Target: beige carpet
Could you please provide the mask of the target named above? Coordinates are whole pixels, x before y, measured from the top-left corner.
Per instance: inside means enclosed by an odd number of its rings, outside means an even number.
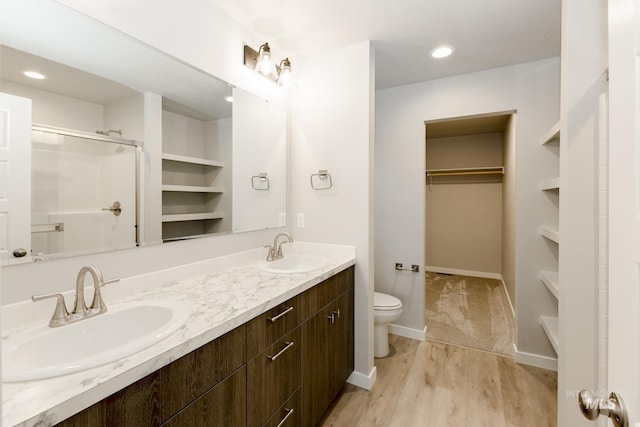
[[[447,343],[513,356],[514,318],[504,288],[499,280],[455,275],[445,275],[426,272],[425,313],[427,328],[427,338]]]

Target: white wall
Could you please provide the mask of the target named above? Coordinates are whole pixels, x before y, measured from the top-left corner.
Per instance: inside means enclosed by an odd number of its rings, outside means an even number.
[[[305,228],[294,228],[295,237],[307,241],[354,245],[357,249],[357,260],[355,274],[355,370],[363,376],[373,375],[373,322],[372,318],[373,296],[373,114],[374,60],[369,42],[364,42],[329,53],[317,55],[297,67],[302,72],[292,102],[294,130],[290,181],[293,195],[292,215],[305,214]],[[329,190],[312,190],[309,176],[325,168],[332,176],[333,188]],[[295,227],[296,217],[291,222]]]
[[[503,210],[502,217],[502,277],[512,306],[515,305],[516,229],[516,217],[517,213],[516,204],[516,174],[517,170],[516,159],[516,128],[517,130],[516,114],[511,114],[503,132],[503,156],[504,172],[502,190],[502,206]]]
[[[500,112],[517,111],[517,207],[519,215],[517,229],[517,300],[524,302],[518,311],[517,348],[538,355],[556,357],[538,322],[539,315],[555,309],[535,272],[540,268],[536,264],[545,245],[536,233],[540,214],[536,200],[540,197],[537,185],[545,171],[541,171],[532,153],[539,149],[538,137],[559,118],[559,59],[550,59],[541,61],[377,91],[376,95],[375,232],[375,263],[376,289],[399,296],[404,306],[403,315],[397,324],[418,332],[424,329],[424,275],[394,271],[395,262],[424,265],[425,174],[425,121]]]
[[[0,83],[3,92],[32,99],[32,119],[34,124],[53,126],[90,132],[103,128],[104,112],[104,107],[101,105],[33,88],[7,81],[2,80]]]
[[[233,92],[234,96],[233,111],[233,131],[232,157],[245,159],[234,164],[233,173],[233,231],[246,231],[264,228],[265,224],[272,226],[279,226],[285,222],[287,181],[286,177],[287,141],[286,131],[287,127],[286,109],[282,106],[267,101],[247,92],[236,88]],[[265,172],[269,181],[269,189],[258,179],[251,178]],[[254,209],[243,209],[244,206],[252,206]]]

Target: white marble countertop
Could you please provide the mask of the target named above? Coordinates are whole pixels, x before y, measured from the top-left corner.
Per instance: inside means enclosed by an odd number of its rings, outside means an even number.
[[[195,268],[181,271],[183,278],[113,301],[106,300],[108,305],[114,305],[118,303],[154,299],[169,299],[186,305],[192,314],[183,327],[163,341],[133,355],[105,365],[81,372],[43,380],[2,384],[2,404],[3,426],[49,426],[69,417],[203,345],[296,295],[310,288],[350,266],[355,264],[355,248],[339,247],[343,250],[329,250],[328,245],[321,245],[320,253],[329,260],[329,264],[324,268],[309,273],[285,274],[276,274],[264,272],[258,268],[260,261],[245,261],[240,265],[221,268],[208,267],[201,263]],[[42,321],[3,332],[3,340],[15,334],[38,327],[46,327],[48,321]],[[149,276],[141,281],[149,282]],[[202,270],[211,272],[202,274]]]

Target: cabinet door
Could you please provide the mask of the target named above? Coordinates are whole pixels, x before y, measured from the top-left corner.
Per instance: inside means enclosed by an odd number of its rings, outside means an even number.
[[[246,426],[246,367],[242,367],[232,375],[217,385],[162,425],[169,427],[218,426]]]
[[[303,426],[313,426],[322,416],[331,400],[330,392],[332,380],[331,375],[331,351],[333,351],[333,341],[331,317],[334,309],[331,305],[326,307],[302,325],[302,398]]]
[[[332,348],[330,365],[332,369],[330,373],[332,381],[330,392],[331,396],[331,401],[339,393],[349,375],[353,372],[354,362],[354,346],[353,323],[353,290],[343,294],[335,303],[335,308],[334,312],[335,322],[331,328]]]

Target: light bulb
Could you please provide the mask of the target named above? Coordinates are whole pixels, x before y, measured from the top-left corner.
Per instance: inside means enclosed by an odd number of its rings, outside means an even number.
[[[291,64],[288,57],[281,62],[278,77],[278,84],[285,87],[289,85],[291,80]]]
[[[256,65],[255,70],[266,76],[271,76],[269,75],[275,74],[275,66],[272,61],[270,48],[267,42],[264,45],[260,46]]]

